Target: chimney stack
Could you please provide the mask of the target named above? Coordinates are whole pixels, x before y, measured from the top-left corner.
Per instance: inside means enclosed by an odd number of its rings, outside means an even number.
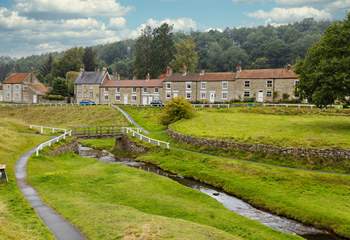
[[[288,64],[286,68],[287,68],[288,71],[292,69],[292,65],[290,64]]]
[[[169,65],[166,70],[166,76],[168,77],[172,75],[173,74],[173,70]]]
[[[151,76],[150,77],[150,73],[147,73],[146,80],[150,80]]]
[[[201,70],[200,75],[203,76],[205,75],[205,70]]]
[[[188,69],[186,65],[184,63],[183,68],[183,76],[187,76],[187,71]]]
[[[236,72],[241,72],[242,70],[241,64],[237,64],[236,67]]]
[[[120,74],[117,74],[117,80],[121,80]]]

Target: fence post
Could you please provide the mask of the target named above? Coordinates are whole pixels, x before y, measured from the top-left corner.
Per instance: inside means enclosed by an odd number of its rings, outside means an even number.
[[[41,134],[43,134],[44,130],[42,125],[40,130]]]

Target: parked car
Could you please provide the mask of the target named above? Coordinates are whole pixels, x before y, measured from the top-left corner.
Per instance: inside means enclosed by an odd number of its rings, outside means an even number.
[[[88,101],[82,101],[80,102],[80,106],[91,106],[96,105],[96,103],[92,101],[86,100]]]
[[[163,107],[164,105],[162,101],[160,100],[153,100],[150,104],[151,106],[156,107]]]

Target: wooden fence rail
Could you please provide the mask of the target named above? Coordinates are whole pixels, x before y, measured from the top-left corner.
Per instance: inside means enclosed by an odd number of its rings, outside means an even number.
[[[133,128],[125,127],[123,129],[126,134],[131,134],[131,136],[137,138],[142,141],[145,142],[161,147],[166,147],[164,148],[170,149],[170,144],[169,142],[159,141],[160,140],[153,139],[142,134],[141,135],[141,130],[137,128],[138,129]]]
[[[52,133],[61,132],[65,132],[69,131],[67,129],[59,128],[50,127],[35,125],[30,125],[30,127],[29,125],[30,129],[36,129],[40,130],[40,133],[43,134],[45,130],[45,129],[50,131]]]

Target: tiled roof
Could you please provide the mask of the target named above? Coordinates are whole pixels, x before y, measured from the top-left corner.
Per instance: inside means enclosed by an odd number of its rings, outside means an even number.
[[[33,83],[35,84],[31,84],[30,86],[37,94],[42,95],[46,95],[44,94],[48,93],[48,89],[44,84],[40,83]]]
[[[237,72],[236,75],[236,79],[297,79],[298,77],[294,71],[290,69],[282,68],[278,69],[266,69],[246,70],[242,70],[241,72]]]
[[[31,73],[14,73],[12,74],[6,78],[6,80],[2,83],[7,84],[19,84],[23,82]]]
[[[163,81],[165,80],[161,79],[151,79],[149,80],[108,80],[103,83],[102,87],[107,87],[105,88],[112,87],[162,87]]]
[[[91,72],[83,71],[85,72],[81,72],[75,81],[75,84],[101,84],[104,78],[106,73],[105,71],[99,72]]]
[[[170,76],[166,77],[165,81],[213,81],[234,80],[235,78],[235,73],[231,72],[209,72],[211,73],[206,73],[202,74],[198,73],[190,73],[186,75],[181,74],[177,73]]]

